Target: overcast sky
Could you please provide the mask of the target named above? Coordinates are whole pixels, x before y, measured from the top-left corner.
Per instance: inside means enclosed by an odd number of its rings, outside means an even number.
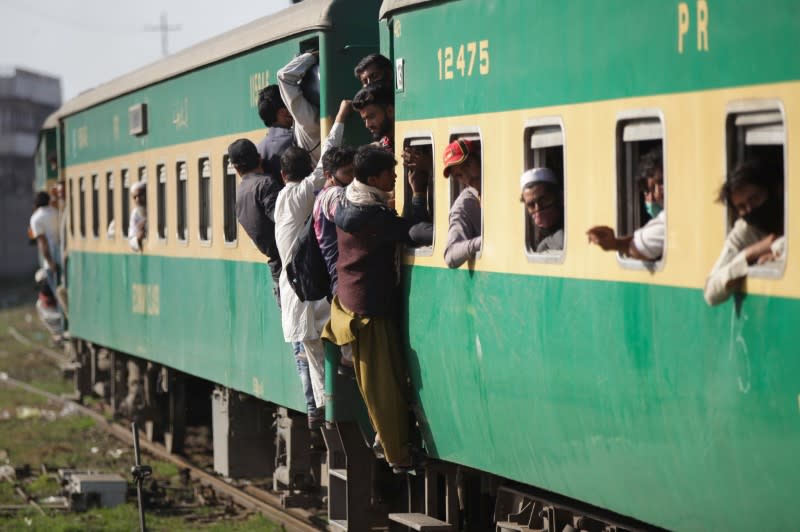
[[[0,0],[0,68],[20,67],[60,77],[64,102],[87,89],[161,58],[161,37],[159,31],[145,32],[142,28],[159,25],[162,11],[168,13],[168,25],[181,25],[181,30],[169,32],[169,51],[174,52],[288,6],[290,0],[225,0],[221,3],[184,0],[134,0],[129,2],[112,0]]]

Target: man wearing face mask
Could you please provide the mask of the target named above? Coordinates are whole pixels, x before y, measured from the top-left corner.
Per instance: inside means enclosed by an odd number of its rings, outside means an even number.
[[[704,291],[704,298],[709,305],[716,305],[726,300],[732,292],[741,289],[742,283],[748,274],[751,266],[768,262],[785,260],[785,242],[783,222],[783,196],[782,183],[774,178],[770,178],[768,173],[755,162],[751,161],[739,164],[719,190],[718,201],[732,208],[739,217],[728,234],[722,251],[707,279]]]
[[[638,260],[653,261],[659,259],[663,254],[666,223],[666,215],[663,209],[664,196],[663,179],[663,161],[662,150],[660,146],[645,154],[641,159],[639,164],[640,184],[644,191],[644,201],[646,210],[651,217],[650,221],[630,235],[616,238],[613,228],[606,226],[596,226],[586,231],[590,242],[598,245],[605,251],[613,251]]]

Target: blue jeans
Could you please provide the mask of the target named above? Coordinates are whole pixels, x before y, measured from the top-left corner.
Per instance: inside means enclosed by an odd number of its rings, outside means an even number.
[[[302,385],[307,406],[307,412],[310,417],[316,414],[316,408],[309,370],[308,360],[305,356],[305,351],[302,342],[292,342],[293,350],[296,362],[297,370]]]

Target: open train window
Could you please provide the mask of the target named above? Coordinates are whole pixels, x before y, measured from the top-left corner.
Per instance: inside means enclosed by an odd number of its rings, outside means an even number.
[[[481,135],[479,130],[475,129],[464,129],[462,130],[455,130],[451,132],[448,143],[451,143],[456,140],[466,140],[471,142],[472,146],[480,161],[480,171],[481,175],[480,182],[480,189],[479,194],[483,195],[485,179],[485,166],[483,160],[483,148]],[[453,204],[466,187],[456,179],[448,179],[450,190],[450,208],[452,209]],[[483,234],[484,224],[484,212],[482,208],[481,213],[480,234]],[[477,254],[478,259],[481,254],[480,249]]]
[[[74,206],[73,208],[75,198],[74,193],[74,178],[70,177],[68,181],[68,189],[69,219],[69,223],[70,235],[74,237],[75,233],[74,212]]]
[[[147,182],[148,174],[147,167],[145,166],[140,166],[138,169],[138,182]],[[128,235],[126,230],[126,239]]]
[[[79,177],[79,232],[81,237],[86,237],[86,203],[85,198],[86,192],[85,181],[84,177]]]
[[[628,267],[652,269],[660,267],[666,247],[665,208],[665,194],[659,205],[658,200],[653,201],[649,192],[657,187],[663,192],[666,184],[666,169],[663,164],[664,144],[664,131],[663,120],[658,110],[638,110],[621,114],[616,124],[617,196],[617,237],[634,235],[636,231],[649,224],[648,228],[634,236],[634,242],[639,242],[642,247],[647,247],[645,253],[653,255],[653,260],[639,260],[619,255],[621,264]],[[660,169],[653,175],[651,168],[656,160]],[[660,222],[661,230],[657,227]]]
[[[122,177],[121,204],[121,217],[122,237],[127,238],[129,230],[130,214],[130,188],[131,184],[130,179],[130,173],[128,169],[124,169],[121,171]]]
[[[114,199],[114,192],[115,188],[114,175],[112,171],[106,172],[106,224],[107,230],[106,234],[107,238],[112,239],[115,237],[115,231],[112,230],[116,224],[115,222]]]
[[[204,243],[210,243],[212,233],[211,222],[211,168],[209,158],[206,157],[199,160],[198,164],[199,188],[199,240]]]
[[[764,182],[772,186],[779,196],[777,204],[782,221],[779,231],[782,235],[786,234],[786,203],[785,151],[786,137],[783,107],[779,100],[751,100],[729,104],[726,120],[726,159],[728,176],[740,163],[755,162],[763,175]],[[758,265],[751,265],[749,275],[765,277],[777,277],[781,275],[785,266],[785,261],[773,261]],[[727,229],[731,229],[738,215],[730,206],[727,210]],[[782,251],[785,257],[786,249]]]
[[[165,164],[158,164],[156,168],[157,181],[156,186],[156,215],[157,237],[160,240],[166,240],[167,236],[166,205],[167,170]]]
[[[223,156],[223,164],[222,166],[224,179],[223,186],[223,198],[224,238],[226,243],[236,243],[238,229],[235,208],[237,180],[237,174],[232,164],[230,164],[229,155]]]
[[[100,204],[99,206],[100,184],[99,174],[92,174],[92,199],[91,203],[92,215],[92,234],[93,238],[99,238],[99,229],[100,223],[99,218]]]
[[[536,262],[562,262],[566,238],[565,222],[566,218],[565,177],[564,136],[563,123],[557,118],[531,120],[527,122],[524,134],[525,170],[519,182],[520,198],[523,208],[525,235],[524,246],[529,260]]]
[[[403,214],[405,218],[411,216],[414,194],[409,183],[409,175],[414,172],[427,183],[424,191],[419,193],[425,202],[427,214],[424,225],[420,225],[416,228],[424,232],[430,231],[431,245],[415,248],[408,248],[409,252],[418,255],[431,255],[433,247],[434,221],[434,187],[436,182],[434,168],[434,147],[433,140],[430,134],[410,134],[404,141],[403,145],[404,151],[409,153],[409,165],[404,165],[403,186]]]
[[[188,242],[187,207],[187,190],[188,172],[186,162],[178,162],[176,167],[177,189],[176,199],[177,201],[177,237],[179,242]]]

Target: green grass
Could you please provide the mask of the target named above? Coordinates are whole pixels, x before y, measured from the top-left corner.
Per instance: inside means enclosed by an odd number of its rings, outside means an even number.
[[[33,531],[52,532],[130,532],[138,529],[138,517],[137,508],[130,503],[111,509],[96,509],[82,514],[64,513],[42,516],[34,511],[22,513],[0,524],[0,529],[10,532],[29,532]],[[212,524],[187,522],[183,516],[163,516],[148,512],[146,516],[146,522],[149,532],[180,532],[200,529],[211,532],[245,532],[256,531],[275,532],[283,530],[260,516],[252,515],[237,519],[228,519]],[[26,524],[26,517],[31,522]]]
[[[21,419],[17,415],[25,409],[60,413],[62,406],[38,395],[0,384],[0,455],[7,456],[8,463],[17,466],[28,464],[33,472],[38,472],[43,464],[52,469],[64,467],[120,474],[130,482],[129,470],[133,462],[132,448],[97,427],[93,419],[73,414],[49,420],[43,416]],[[15,287],[0,279],[0,370],[17,379],[58,395],[72,391],[72,384],[64,380],[55,361],[37,351],[36,347],[49,347],[55,350],[38,319],[33,305],[35,293],[22,283]],[[48,510],[48,516],[42,516],[33,509],[21,511],[11,516],[0,516],[0,531],[85,532],[127,531],[138,530],[138,513],[134,501],[112,509],[95,509],[82,513]],[[222,506],[181,509],[150,510],[147,514],[148,530],[169,532],[198,530],[222,532],[277,531],[281,529],[260,516],[241,513],[220,518],[214,516],[225,510]],[[52,475],[41,475],[20,480],[28,494],[36,498],[60,494],[60,484]],[[171,463],[154,459],[145,454],[142,461],[153,468],[153,479],[172,486],[178,486],[178,468]],[[11,483],[0,480],[0,504],[25,504]],[[10,326],[33,342],[33,346],[20,343],[9,332]],[[94,404],[97,400],[91,399],[86,404]],[[7,462],[0,459],[0,466]]]

